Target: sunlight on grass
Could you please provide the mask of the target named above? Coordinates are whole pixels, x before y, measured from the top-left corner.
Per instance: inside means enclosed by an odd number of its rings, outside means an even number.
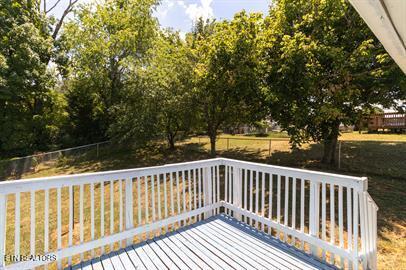
[[[377,203],[380,209],[378,213],[378,269],[397,269],[406,268],[406,260],[404,253],[406,246],[406,221],[405,204],[406,192],[404,185],[406,170],[404,163],[404,157],[406,153],[406,143],[396,142],[387,143],[379,142],[382,135],[385,139],[397,137],[403,140],[406,135],[366,134],[349,134],[342,137],[349,138],[374,138],[377,142],[345,142],[342,146],[343,158],[341,171],[333,167],[324,167],[319,163],[321,146],[314,144],[307,144],[300,150],[291,150],[287,141],[272,141],[272,153],[269,157],[269,138],[262,141],[238,140],[230,140],[227,151],[227,140],[220,138],[218,142],[219,156],[287,166],[315,169],[341,173],[349,173],[360,176],[369,176],[369,192]],[[161,145],[150,147],[145,149],[117,148],[111,149],[105,148],[97,159],[95,155],[84,155],[74,158],[66,158],[38,166],[35,172],[23,175],[24,178],[43,177],[54,175],[78,173],[150,166],[209,158],[208,150],[209,146],[208,141],[203,138],[192,138],[183,142],[178,143],[177,149],[172,152]],[[29,239],[29,203],[30,193],[21,196],[22,208],[21,218],[27,224],[21,227],[22,239]],[[43,220],[43,192],[37,192],[36,197],[37,209],[36,216],[37,220]],[[106,198],[105,202],[106,220],[105,233],[109,234],[109,188],[106,184],[105,193]],[[7,233],[11,236],[7,244],[7,250],[14,250],[14,224],[10,221]],[[14,199],[12,195],[9,199],[7,218],[13,220],[14,216]],[[37,226],[37,249],[41,250],[43,246],[43,230]],[[63,215],[63,243],[67,243],[67,215]],[[88,201],[85,197],[85,224],[89,224],[90,215]],[[78,215],[79,207],[75,201],[75,232],[77,236],[79,218]],[[56,215],[50,218],[50,232],[56,231]],[[96,186],[95,198],[97,208],[100,203],[100,195],[99,186]],[[50,233],[51,247],[56,247],[56,233]],[[62,195],[62,204],[67,203],[67,191],[63,188]],[[118,230],[118,211],[115,211],[115,231]],[[90,228],[85,227],[85,240],[89,239]],[[56,199],[56,191],[51,189],[50,198]],[[96,225],[96,236],[100,235],[100,225]],[[51,211],[56,211],[56,204],[50,204]],[[21,246],[21,251],[30,249],[28,245]],[[115,196],[115,207],[118,207],[118,196]],[[78,187],[75,191],[75,198],[79,197]],[[119,192],[115,183],[114,192]],[[85,195],[90,191],[85,186]],[[27,207],[22,207],[24,201]],[[99,216],[96,224],[100,222]],[[79,241],[75,236],[74,241]]]

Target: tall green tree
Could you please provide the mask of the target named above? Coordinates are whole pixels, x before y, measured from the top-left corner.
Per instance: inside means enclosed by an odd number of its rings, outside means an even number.
[[[152,41],[156,33],[157,25],[156,19],[151,15],[156,4],[156,0],[120,0],[116,1],[108,0],[99,4],[95,3],[81,6],[76,12],[74,20],[66,24],[63,30],[64,39],[68,44],[70,60],[68,74],[68,79],[65,83],[68,90],[69,114],[72,125],[70,129],[73,137],[86,141],[103,139],[107,137],[107,131],[112,121],[111,108],[120,101],[122,92],[133,67],[142,65],[147,51],[151,47]]]
[[[260,35],[263,25],[263,17],[259,14],[249,14],[242,12],[235,15],[232,21],[206,23],[200,20],[197,24],[192,35],[193,40],[189,42],[193,49],[196,61],[195,76],[195,89],[199,106],[200,116],[210,139],[212,156],[216,155],[216,140],[219,129],[241,123],[251,123],[264,118],[263,101],[263,94],[261,86],[261,75],[259,51],[261,42]]]
[[[39,11],[38,2],[26,0],[21,1],[11,0],[2,0],[0,4],[0,127],[0,152],[4,155],[13,155],[26,154],[35,150],[43,150],[56,143],[59,136],[60,125],[64,118],[64,100],[60,93],[54,90],[55,81],[54,73],[48,67],[48,60],[52,54],[52,40],[47,19]]]
[[[174,33],[170,31],[164,31],[157,40],[156,49],[152,55],[151,74],[153,78],[149,78],[157,82],[157,87],[155,88],[156,94],[159,98],[160,116],[160,124],[162,133],[164,134],[170,149],[174,149],[176,137],[182,132],[184,136],[195,126],[196,114],[194,110],[195,101],[193,93],[193,63],[191,60],[191,53],[185,42],[181,39],[178,33]]]
[[[348,2],[341,0],[280,0],[275,2],[266,21],[264,55],[269,104],[273,118],[277,120],[288,133],[294,146],[310,140],[324,143],[323,162],[333,164],[334,160],[340,124],[350,125],[355,123],[360,111],[367,106],[378,104],[388,107],[395,105],[395,99],[405,99],[405,76],[387,54],[382,46],[376,39],[367,26]]]
[[[165,138],[170,149],[174,149],[176,138],[181,133],[186,134],[193,126],[196,113],[194,111],[194,100],[192,88],[193,74],[193,68],[189,50],[184,41],[180,38],[178,33],[167,30],[160,32],[148,54],[148,60],[144,65],[134,72],[132,76],[132,83],[126,88],[127,94],[122,100],[119,105],[115,107],[115,121],[110,130],[113,137],[119,140],[129,140],[139,144],[146,143],[158,138]]]

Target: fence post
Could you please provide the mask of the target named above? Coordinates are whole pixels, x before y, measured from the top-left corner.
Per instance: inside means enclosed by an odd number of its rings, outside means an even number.
[[[320,183],[313,180],[310,186],[310,195],[309,216],[309,231],[310,235],[315,236],[313,237],[319,238],[319,216],[320,194]],[[318,247],[313,245],[311,247],[312,254],[316,256],[318,255]]]
[[[212,204],[211,199],[211,195],[212,193],[211,188],[212,184],[211,173],[211,167],[205,167],[203,170],[203,188],[204,202],[204,206],[208,206]],[[204,213],[204,217],[205,219],[211,216],[212,211],[208,211]]]
[[[341,169],[341,142],[339,139],[338,154],[338,168]]]
[[[272,140],[270,138],[269,143],[269,150],[268,157],[272,156],[271,155],[271,144]]]
[[[241,173],[241,169],[237,167],[233,167],[233,175],[234,173],[233,179],[234,183],[229,187],[232,187],[233,191],[233,205],[239,208],[241,208],[242,204],[242,184]],[[241,214],[234,212],[234,216],[237,220],[241,221]]]
[[[132,178],[129,178],[125,179],[125,214],[126,230],[133,228],[133,194],[132,189],[133,191],[132,184]],[[127,245],[131,245],[133,240],[134,239],[131,238],[127,239]],[[138,177],[137,180],[139,181]]]
[[[2,194],[0,194],[0,243],[0,269],[3,269],[5,266],[5,257],[6,233],[6,218],[7,214],[6,209],[7,209],[6,204],[6,195]]]
[[[99,143],[96,144],[97,151],[97,155],[95,156],[99,157]]]
[[[227,138],[227,150],[229,150],[229,138]]]

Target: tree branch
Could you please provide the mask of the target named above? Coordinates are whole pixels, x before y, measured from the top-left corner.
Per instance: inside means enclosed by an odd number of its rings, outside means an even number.
[[[47,10],[46,9],[46,0],[44,0],[44,8],[45,14],[47,14],[51,11],[59,4],[61,0],[57,0],[53,6]]]
[[[64,11],[61,17],[56,26],[52,35],[52,38],[55,40],[62,25],[65,18],[73,9],[73,6],[80,0],[69,0],[69,4],[68,5]]]

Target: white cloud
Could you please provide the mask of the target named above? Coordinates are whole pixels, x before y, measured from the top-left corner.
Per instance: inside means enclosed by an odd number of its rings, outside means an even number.
[[[186,32],[190,31],[192,25],[197,19],[201,17],[204,19],[213,18],[214,14],[212,6],[214,0],[161,0],[160,4],[155,11],[154,15],[159,21],[161,26],[165,28],[168,27],[172,28]]]
[[[170,9],[174,6],[174,2],[173,1],[163,0],[155,12],[155,15],[160,19],[164,19],[167,15]]]
[[[182,31],[179,31],[179,35],[182,40],[185,40],[186,38],[186,32]]]
[[[213,1],[214,0],[200,0],[200,4],[191,4],[187,5],[182,1],[178,1],[178,4],[184,8],[186,13],[190,19],[194,21],[201,17],[205,20],[209,18],[210,18],[214,17],[214,13],[212,8],[211,5]]]
[[[184,1],[182,0],[178,0],[177,3],[178,5],[184,8],[186,8],[186,5]]]

